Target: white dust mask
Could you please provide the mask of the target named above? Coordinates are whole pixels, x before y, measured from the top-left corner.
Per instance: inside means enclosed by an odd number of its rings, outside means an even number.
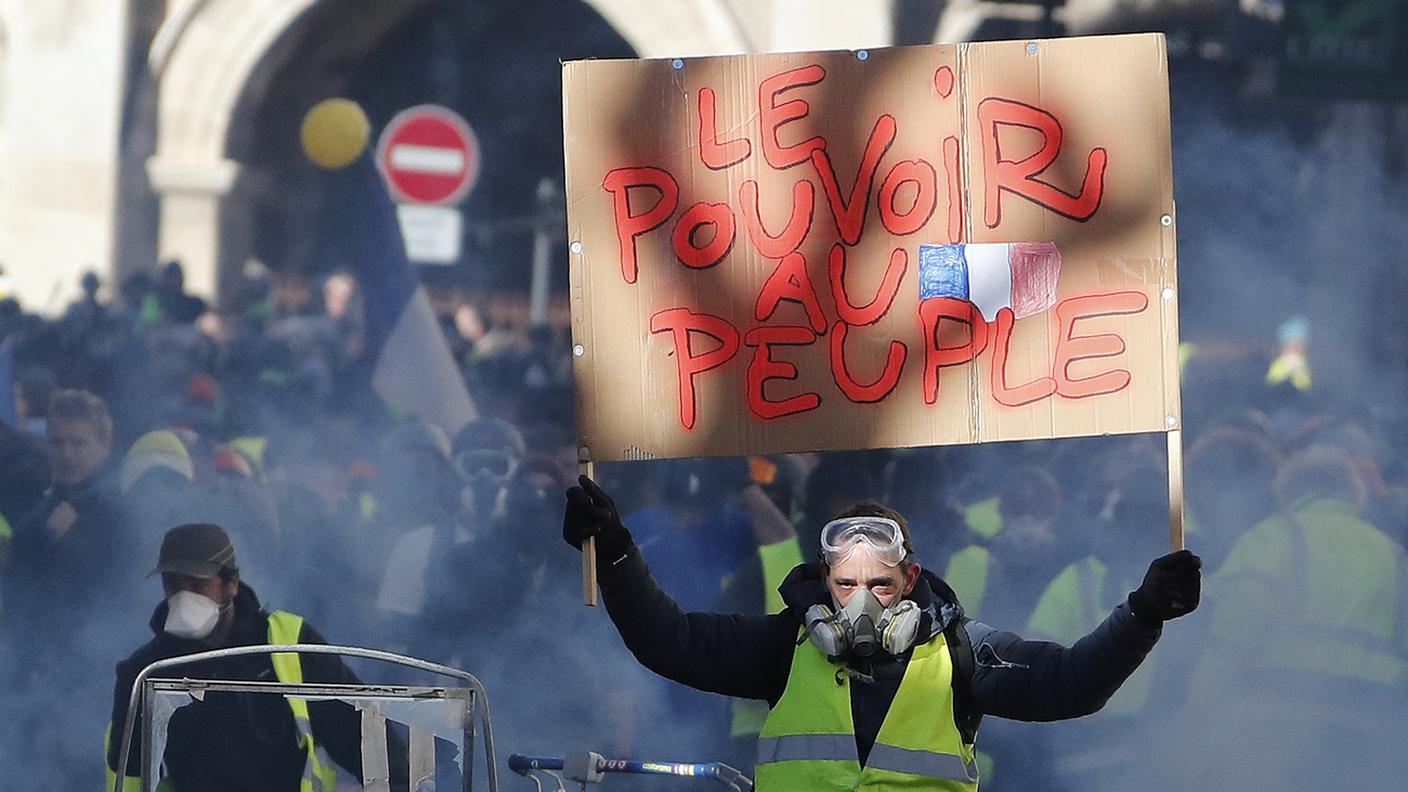
[[[188,591],[180,591],[167,598],[168,614],[164,627],[164,632],[177,637],[198,640],[206,638],[214,630],[223,609],[212,600],[204,595]]]

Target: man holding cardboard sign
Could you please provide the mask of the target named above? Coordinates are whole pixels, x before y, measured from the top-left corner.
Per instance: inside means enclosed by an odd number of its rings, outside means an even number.
[[[577,548],[594,537],[606,607],[628,648],[649,669],[672,680],[707,692],[768,701],[771,711],[760,736],[757,781],[760,789],[977,789],[975,741],[984,714],[1030,722],[1073,718],[1097,712],[1141,662],[1160,636],[1162,623],[1195,610],[1200,597],[1200,559],[1185,549],[1153,561],[1141,585],[1094,630],[1071,646],[1028,640],[966,618],[950,586],[916,562],[904,517],[876,503],[856,504],[821,529],[820,563],[798,565],[779,588],[787,609],[767,617],[684,612],[657,586],[609,496],[585,475],[567,494],[563,538]]]
[[[564,63],[563,77],[569,249],[579,458],[584,462],[900,447],[1167,431],[1172,545],[1182,547],[1176,247],[1165,43],[1159,34],[826,52]],[[973,744],[982,715],[1050,721],[1095,712],[1143,660],[1165,622],[1197,607],[1201,561],[1185,550],[1157,559],[1130,599],[1072,647],[1031,641],[966,620],[949,586],[915,562],[903,516],[876,504],[859,504],[823,527],[820,564],[798,565],[779,589],[788,608],[766,618],[682,612],[655,583],[609,498],[586,477],[569,494],[563,536],[583,554],[590,603],[597,560],[608,611],[630,649],[652,671],[702,690],[767,701],[772,708],[760,741],[759,786],[776,789],[972,789],[978,783]]]

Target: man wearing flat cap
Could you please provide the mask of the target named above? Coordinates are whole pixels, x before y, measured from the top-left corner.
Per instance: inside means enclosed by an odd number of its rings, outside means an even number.
[[[271,792],[333,792],[336,774],[327,757],[361,780],[361,717],[349,704],[334,700],[312,701],[273,695],[211,692],[172,714],[161,769],[164,790],[183,791],[267,790]],[[323,637],[297,615],[283,611],[264,611],[253,589],[241,581],[235,549],[224,529],[211,523],[179,525],[165,533],[152,576],[160,574],[164,597],[149,621],[155,637],[117,666],[112,720],[105,743],[108,790],[114,787],[130,691],[138,673],[154,661],[220,648],[266,644],[325,643]],[[200,662],[177,669],[186,678],[293,683],[361,684],[339,657],[328,655],[283,655],[257,654]],[[140,733],[135,733],[122,787],[124,792],[138,790],[143,747]],[[404,769],[398,779],[393,768],[392,789],[405,789]]]

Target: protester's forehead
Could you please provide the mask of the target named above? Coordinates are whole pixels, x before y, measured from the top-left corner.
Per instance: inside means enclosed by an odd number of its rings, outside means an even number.
[[[79,433],[97,438],[102,434],[100,428],[92,421],[79,417],[59,417],[55,416],[48,419],[45,426],[46,432],[50,437],[61,434],[69,436]]]
[[[199,588],[203,587],[213,580],[217,579],[217,574],[205,577],[175,572],[162,572],[161,579],[164,587],[171,588]]]

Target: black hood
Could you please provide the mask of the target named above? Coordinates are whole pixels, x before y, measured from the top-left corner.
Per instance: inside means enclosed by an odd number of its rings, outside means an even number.
[[[924,642],[929,640],[965,615],[955,593],[948,584],[929,570],[923,569],[914,589],[905,598],[916,602],[923,614],[919,630]],[[799,564],[785,578],[778,590],[789,611],[800,625],[806,612],[811,606],[819,604],[832,605],[832,598],[823,578],[820,563]]]

